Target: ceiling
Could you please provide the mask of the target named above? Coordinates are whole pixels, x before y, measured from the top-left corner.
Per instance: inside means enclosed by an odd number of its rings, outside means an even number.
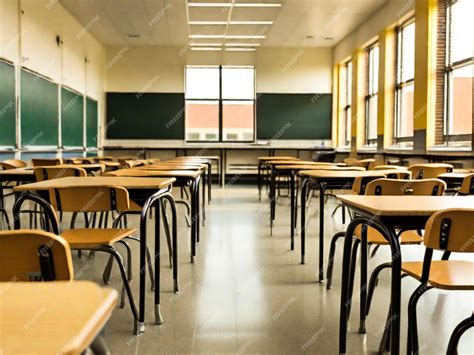
[[[268,47],[332,47],[377,10],[387,0],[80,0],[60,0],[67,10],[104,45],[139,45],[184,46],[188,45],[197,50],[254,50],[261,46]]]

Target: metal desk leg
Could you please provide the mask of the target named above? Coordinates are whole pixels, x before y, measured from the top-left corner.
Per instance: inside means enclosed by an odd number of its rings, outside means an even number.
[[[212,200],[212,160],[208,165],[208,177],[207,181],[208,187],[208,203],[210,206],[210,204]]]
[[[175,293],[179,292],[178,273],[178,249],[177,230],[178,232],[177,223],[177,216],[176,203],[172,195],[166,195],[165,197],[168,201],[170,205],[172,213],[172,247],[173,269],[174,291]]]
[[[160,199],[155,206],[155,231],[155,253],[154,257],[155,267],[155,280],[154,301],[155,323],[159,325],[163,324],[163,319],[160,308],[160,291],[161,287],[160,278],[161,269],[160,265],[161,257],[161,251],[160,230],[161,210],[161,206],[162,202]]]
[[[191,236],[190,240],[191,246],[191,263],[195,262],[194,261],[194,257],[196,256],[196,201],[195,203],[196,197],[196,183],[197,183],[196,179],[193,179],[191,183],[191,216]]]
[[[275,172],[272,165],[270,169],[270,202],[269,200],[270,206],[270,235],[272,235],[275,216],[276,202],[276,185]]]
[[[204,179],[201,179],[202,199],[201,203],[202,205],[202,225],[203,227],[205,226],[206,214],[205,216],[206,198],[206,183]]]
[[[261,174],[262,170],[261,162],[259,160],[258,165],[258,174],[257,178],[258,188],[258,193],[259,201],[261,201],[261,197],[262,183],[262,178]]]
[[[318,269],[319,277],[319,282],[324,282],[324,210],[325,188],[325,184],[319,183],[319,194],[320,192],[319,201],[319,257],[319,271]]]
[[[294,214],[295,206],[295,177],[293,173],[294,172],[290,172],[290,203],[291,205],[290,210],[291,216],[290,221],[291,227],[290,225],[291,231],[290,235],[291,237],[291,250],[294,250],[294,246],[295,218],[295,212]]]
[[[300,228],[301,228],[300,236],[301,240],[301,264],[305,264],[305,239],[306,217],[306,198],[308,189],[308,185],[309,181],[306,177],[302,179],[301,186],[301,224]]]

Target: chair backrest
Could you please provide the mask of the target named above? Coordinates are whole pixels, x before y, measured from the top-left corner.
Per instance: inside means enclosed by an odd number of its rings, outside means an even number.
[[[356,177],[354,181],[352,186],[352,190],[355,194],[360,195],[364,195],[366,190],[367,185],[372,181],[378,179],[384,178],[384,177],[383,173],[379,176],[364,176]]]
[[[13,231],[4,231],[0,232],[0,282],[19,281],[38,281],[42,280],[49,281],[57,280],[68,281],[73,280],[73,268],[70,249],[67,241],[60,237],[53,234],[38,230],[15,230]]]
[[[474,193],[474,173],[467,175],[463,180],[460,189],[458,190],[459,194],[466,195],[473,195]]]
[[[446,184],[444,181],[437,179],[413,180],[401,180],[384,178],[372,181],[367,185],[365,193],[367,195],[387,195],[396,196],[400,195],[437,196],[441,196],[444,192],[446,188]]]
[[[474,252],[474,209],[448,209],[437,212],[430,217],[425,227],[424,242],[427,248],[441,250],[445,250],[453,252]]]
[[[343,161],[349,166],[353,166],[357,167],[360,166],[360,165],[357,159],[355,158],[345,158]]]
[[[66,212],[93,212],[122,211],[128,210],[130,206],[128,191],[124,187],[108,186],[89,186],[85,187],[71,187],[50,189],[49,192],[51,204],[55,210]]]
[[[437,163],[432,164],[420,164],[409,166],[408,170],[412,172],[413,179],[426,179],[437,178],[441,174],[450,172],[453,170],[453,166],[449,164]]]
[[[31,160],[34,167],[39,166],[50,166],[59,165],[63,164],[63,159],[61,158],[35,158]]]
[[[1,164],[3,170],[8,170],[13,169],[26,167],[27,165],[27,163],[25,161],[17,159],[9,159],[0,163],[0,166]]]
[[[70,166],[72,167],[64,167],[50,166],[48,167],[35,167],[34,170],[36,181],[41,181],[55,179],[65,177],[70,177],[74,176],[79,177],[84,177],[88,175],[85,170],[81,168]]]

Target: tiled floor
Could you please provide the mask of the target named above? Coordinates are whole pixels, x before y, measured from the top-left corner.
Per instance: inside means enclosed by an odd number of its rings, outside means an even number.
[[[339,245],[332,289],[328,291],[324,285],[316,282],[317,254],[317,204],[315,199],[310,209],[309,236],[307,243],[306,265],[300,265],[298,235],[295,251],[289,251],[289,201],[283,197],[278,202],[276,225],[273,236],[269,235],[268,207],[265,199],[258,203],[256,188],[251,186],[235,186],[222,189],[214,188],[214,200],[207,210],[206,226],[202,230],[201,239],[195,264],[189,262],[189,230],[180,217],[179,242],[180,294],[172,294],[172,277],[166,254],[162,259],[162,310],[164,325],[153,325],[153,292],[147,291],[148,308],[146,333],[136,337],[132,335],[132,317],[128,306],[115,311],[106,330],[106,338],[113,354],[247,354],[336,354],[338,350],[338,321],[340,294],[340,277],[341,245]],[[444,354],[449,336],[456,324],[472,312],[474,301],[473,294],[464,292],[440,292],[432,289],[419,302],[419,326],[421,353],[425,354]],[[367,335],[358,334],[358,302],[356,297],[351,320],[348,341],[348,354],[376,353],[383,329],[389,298],[389,277],[385,273],[376,291],[375,302],[367,322]],[[91,266],[89,258],[75,259],[76,275],[80,270],[81,278],[100,281],[106,258],[97,254]],[[417,282],[406,278],[403,282],[402,349],[404,353],[406,338],[406,302]],[[326,246],[333,233],[342,229],[340,212],[333,218],[329,216],[334,204],[333,200],[328,202]],[[459,353],[474,354],[474,331],[470,330],[462,340]],[[422,258],[423,249],[419,247],[403,248],[405,260]],[[388,250],[381,250],[370,262],[371,267],[389,259]],[[111,287],[120,288],[119,274],[115,267]],[[138,296],[137,267],[133,287]],[[139,258],[134,244],[135,265]],[[359,291],[357,279],[355,291]],[[163,241],[165,253],[167,244]]]

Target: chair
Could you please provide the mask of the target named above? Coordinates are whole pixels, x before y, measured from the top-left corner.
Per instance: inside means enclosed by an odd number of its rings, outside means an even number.
[[[41,181],[54,179],[66,177],[86,177],[87,173],[84,169],[72,166],[64,167],[50,166],[42,167],[35,167],[34,170],[36,181]]]
[[[453,171],[453,166],[449,164],[437,163],[433,164],[418,164],[410,166],[408,170],[412,172],[413,179],[426,179],[437,178],[439,175]]]
[[[473,195],[474,193],[474,173],[472,174],[470,174],[465,177],[464,178],[460,187],[458,191],[457,190],[457,194],[462,195]]]
[[[372,181],[367,182],[365,189],[357,187],[362,178],[356,178],[353,189],[355,193],[369,195],[387,195],[391,196],[404,195],[430,195],[439,196],[443,194],[447,185],[442,181],[437,179],[423,180],[400,180],[381,178],[377,178]],[[334,235],[331,241],[328,266],[327,271],[327,289],[331,289],[333,268],[336,249],[336,244],[337,240],[345,236],[345,232],[339,232]],[[367,246],[376,245],[375,249],[372,253],[372,257],[381,245],[388,245],[388,243],[382,234],[375,229],[370,227],[367,230]],[[421,244],[423,238],[417,232],[409,230],[404,231],[400,231],[400,245]],[[361,241],[361,234],[362,226],[358,226],[355,231],[355,242],[353,250],[353,260],[351,256],[351,274],[355,273],[355,263],[358,247]],[[381,271],[376,268],[374,274]],[[369,301],[371,298],[371,293],[369,289]],[[361,187],[365,186],[360,182]],[[368,304],[367,313],[370,306]]]
[[[433,288],[445,290],[474,290],[474,261],[448,260],[446,256],[440,260],[432,261],[433,250],[440,250],[446,253],[474,253],[474,245],[472,238],[474,231],[474,225],[472,221],[474,217],[474,209],[449,209],[435,213],[426,224],[424,243],[426,248],[423,262],[402,262],[402,272],[418,280],[420,284],[410,297],[408,308],[408,327],[407,354],[418,354],[419,350],[418,342],[416,309],[418,300],[427,291]]]
[[[124,288],[127,294],[135,321],[135,327],[138,315],[133,296],[129,283],[132,274],[131,267],[131,251],[124,239],[133,235],[138,230],[129,228],[114,228],[75,228],[62,231],[61,235],[69,244],[72,250],[81,250],[101,251],[109,254],[114,257],[119,267],[120,273],[123,280]],[[102,212],[115,211],[120,212],[130,209],[130,204],[128,192],[125,188],[110,186],[100,186],[92,187],[85,187],[57,188],[49,190],[51,204],[56,211],[63,212]],[[127,251],[128,270],[126,270],[121,256],[115,248],[115,243],[119,243],[125,246]],[[123,301],[121,304],[123,308]]]
[[[25,161],[17,159],[9,159],[0,163],[1,166],[3,170],[7,170],[19,168],[23,168],[27,166],[27,164]]]
[[[453,332],[451,336],[448,344],[447,355],[457,355],[457,348],[459,341],[462,336],[469,328],[474,327],[474,313],[472,313],[470,317],[467,318],[457,325]]]
[[[63,164],[63,159],[61,158],[35,158],[31,160],[33,167],[42,166],[50,166],[59,165]]]
[[[4,231],[0,233],[0,282],[23,281],[51,281],[55,280],[62,281],[72,281],[74,275],[70,249],[67,241],[63,238],[54,234],[38,230],[26,230]]]

